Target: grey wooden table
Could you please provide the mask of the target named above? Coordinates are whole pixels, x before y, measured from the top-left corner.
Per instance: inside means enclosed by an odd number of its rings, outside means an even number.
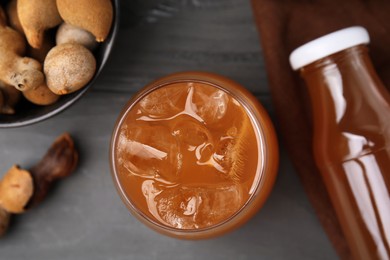
[[[322,229],[305,195],[282,145],[279,175],[272,194],[262,210],[243,227],[223,237],[204,241],[182,241],[162,236],[148,229],[131,216],[120,200],[114,188],[109,171],[108,150],[111,132],[117,116],[125,102],[139,89],[152,80],[169,73],[186,70],[204,70],[228,76],[242,84],[255,94],[274,118],[259,41],[251,11],[250,3],[245,0],[135,0],[122,2],[121,13],[122,17],[121,28],[111,58],[97,82],[85,97],[63,113],[41,123],[21,128],[0,130],[0,176],[15,162],[27,168],[40,159],[56,136],[68,130],[74,138],[80,151],[80,163],[74,175],[59,184],[41,205],[28,213],[14,218],[10,231],[0,242],[0,259],[199,259],[335,259],[336,255]]]

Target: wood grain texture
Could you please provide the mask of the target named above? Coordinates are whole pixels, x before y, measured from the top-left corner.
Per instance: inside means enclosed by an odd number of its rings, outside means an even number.
[[[9,234],[0,241],[0,259],[164,259],[304,259],[332,259],[336,257],[313,211],[285,153],[282,148],[279,175],[274,189],[264,208],[250,221],[237,231],[219,238],[203,241],[181,241],[162,236],[150,230],[132,217],[121,202],[112,182],[109,168],[108,153],[111,133],[118,114],[128,99],[148,82],[170,73],[187,70],[203,70],[218,73],[236,80],[254,93],[270,113],[274,115],[267,84],[260,46],[249,2],[242,0],[139,0],[135,1],[122,1],[122,18],[121,29],[113,52],[103,72],[96,83],[84,97],[69,109],[46,121],[26,127],[13,129],[0,129],[0,175],[15,162],[27,167],[34,165],[41,157],[56,136],[66,131],[71,134],[80,153],[80,164],[72,176],[57,185],[50,196],[39,206],[26,214],[14,218]]]

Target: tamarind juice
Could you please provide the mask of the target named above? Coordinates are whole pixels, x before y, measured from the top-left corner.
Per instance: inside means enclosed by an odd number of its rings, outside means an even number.
[[[367,48],[363,46],[356,46],[322,59],[302,69],[301,72],[308,86],[313,106],[314,128],[314,148],[317,164],[321,172],[341,225],[355,259],[390,259],[390,95],[377,77],[367,54]]]
[[[157,231],[170,236],[193,239],[211,237],[227,232],[243,223],[258,210],[268,194],[274,181],[277,160],[276,145],[270,123],[267,118],[261,122],[250,114],[247,107],[238,97],[250,95],[234,83],[212,74],[198,73],[183,73],[162,79],[148,87],[135,97],[122,115],[114,133],[112,148],[112,166],[118,190],[131,212],[143,222]],[[232,90],[241,94],[236,98],[229,90],[222,87],[220,83],[231,86]],[[265,145],[274,147],[266,150]],[[253,102],[253,98],[249,98],[249,103]]]

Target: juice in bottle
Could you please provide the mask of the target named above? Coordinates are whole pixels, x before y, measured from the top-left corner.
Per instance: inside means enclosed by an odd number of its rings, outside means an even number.
[[[114,132],[112,144],[112,165],[114,176],[119,192],[131,211],[147,225],[162,233],[176,237],[193,239],[212,237],[227,232],[240,225],[257,211],[269,193],[275,177],[277,161],[277,146],[272,126],[264,111],[252,96],[235,83],[214,74],[192,72],[172,75],[153,83],[134,98],[122,114]]]
[[[390,95],[376,74],[369,57],[367,45],[370,40],[367,31],[361,27],[351,27],[330,34],[313,41],[299,48],[291,54],[290,60],[294,68],[299,70],[307,85],[311,98],[313,110],[314,134],[313,138],[315,159],[321,173],[354,259],[390,259]]]

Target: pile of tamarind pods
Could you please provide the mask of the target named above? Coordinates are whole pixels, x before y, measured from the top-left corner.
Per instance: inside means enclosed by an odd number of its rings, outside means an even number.
[[[0,6],[0,114],[16,114],[15,108],[22,97],[37,105],[50,105],[54,103],[63,95],[72,93],[86,86],[93,77],[96,70],[96,61],[93,53],[100,43],[106,39],[110,31],[113,21],[113,5],[111,0],[12,0],[5,6]]]

